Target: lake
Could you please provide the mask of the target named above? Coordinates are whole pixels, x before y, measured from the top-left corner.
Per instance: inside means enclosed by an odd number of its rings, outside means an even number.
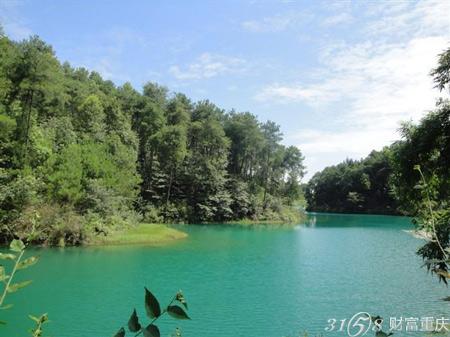
[[[185,337],[223,337],[248,336],[269,337],[298,336],[305,331],[334,336],[347,336],[346,332],[325,333],[328,319],[349,319],[358,312],[368,312],[386,317],[450,317],[450,304],[439,299],[450,295],[447,288],[421,268],[421,259],[414,253],[422,242],[403,231],[411,228],[410,219],[401,217],[356,215],[309,214],[306,224],[291,229],[281,228],[263,228],[253,229],[230,226],[186,226],[180,227],[189,233],[189,238],[163,247],[129,246],[52,249],[39,249],[31,253],[41,255],[39,263],[18,275],[18,279],[33,279],[32,285],[10,296],[6,303],[14,303],[15,307],[0,314],[9,324],[0,327],[0,337],[25,337],[33,322],[26,317],[47,312],[51,321],[46,327],[46,336],[59,337],[109,337],[126,324],[134,306],[140,317],[144,317],[143,298],[145,285],[159,298],[162,305],[168,301],[177,290],[182,289],[189,304],[190,321],[176,321],[170,318],[163,318],[160,325],[162,336],[169,336],[176,326],[180,327]]]

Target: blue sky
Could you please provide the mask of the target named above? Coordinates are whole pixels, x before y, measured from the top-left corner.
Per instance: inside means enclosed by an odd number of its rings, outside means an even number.
[[[167,86],[172,90],[185,93],[194,100],[209,99],[222,108],[253,112],[263,121],[269,119],[279,123],[285,136],[285,144],[298,146],[306,156],[307,179],[316,171],[347,158],[361,158],[374,149],[379,149],[399,138],[397,131],[400,121],[417,120],[428,110],[432,109],[439,94],[433,87],[429,72],[436,62],[437,53],[450,46],[450,1],[299,1],[295,0],[263,1],[113,1],[99,0],[88,1],[0,0],[0,21],[11,38],[19,40],[35,33],[53,46],[59,59],[97,71],[117,84],[129,81],[139,90],[146,81],[154,81]]]

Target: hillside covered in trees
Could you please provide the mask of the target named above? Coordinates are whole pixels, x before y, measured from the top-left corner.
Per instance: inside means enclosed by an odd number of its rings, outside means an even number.
[[[148,82],[140,93],[127,83],[119,87],[94,72],[59,63],[51,47],[36,36],[17,43],[1,33],[0,47],[0,239],[7,241],[14,237],[28,237],[35,242],[79,244],[94,233],[108,234],[109,229],[133,225],[138,222],[219,222],[243,219],[290,221],[298,215],[290,206],[300,197],[300,180],[304,174],[303,157],[298,148],[281,146],[282,135],[279,126],[269,121],[262,124],[251,112],[226,112],[208,101],[194,102],[181,93],[170,93],[167,88]]]
[[[308,202],[308,209],[316,211],[331,212],[370,213],[376,213],[393,214],[397,213],[397,201],[390,191],[389,180],[392,174],[392,169],[389,157],[391,153],[389,147],[381,151],[373,151],[367,158],[360,160],[353,160],[349,159],[335,166],[326,167],[323,171],[316,173],[309,182],[306,187],[305,196]]]
[[[432,190],[430,198],[443,209],[447,209],[450,205],[450,103],[448,99],[440,99],[436,104],[436,108],[430,112],[417,124],[409,122],[401,125],[401,139],[379,152],[374,151],[367,157],[361,160],[347,160],[337,165],[328,167],[314,175],[307,185],[305,193],[309,210],[315,211],[360,213],[399,214],[418,215],[423,205],[423,192],[420,187],[422,176],[416,168],[420,167],[425,179]],[[432,71],[437,88],[442,91],[448,91],[450,80],[450,48],[440,56],[438,67]]]

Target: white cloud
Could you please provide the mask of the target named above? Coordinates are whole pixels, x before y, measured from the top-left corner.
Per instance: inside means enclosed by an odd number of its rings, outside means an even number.
[[[309,180],[313,174],[327,166],[334,165],[348,158],[360,159],[366,156],[373,150],[379,150],[399,138],[397,127],[389,128],[380,128],[375,124],[370,127],[360,128],[356,126],[349,126],[346,130],[340,131],[323,131],[315,129],[301,129],[295,134],[287,135],[287,141],[299,147],[306,158],[307,170],[307,174],[304,180]]]
[[[0,24],[4,27],[5,32],[11,39],[16,40],[21,40],[26,38],[32,35],[32,31],[27,26],[23,18],[19,12],[21,2],[12,0],[5,1],[0,1]]]
[[[446,35],[450,34],[450,2],[445,0],[428,0],[415,3],[406,1],[402,2],[382,2],[381,11],[382,18],[372,22],[368,25],[367,30],[371,34],[376,36],[383,35],[390,39],[401,37],[406,38],[419,35]]]
[[[375,147],[379,149],[388,144],[386,144],[383,138],[391,138],[391,141],[395,140],[395,130],[380,130],[376,126],[362,130],[350,127],[347,130],[339,132],[324,131],[320,131],[313,129],[304,129],[296,135],[290,138],[293,140],[297,139],[298,143],[302,148],[306,152],[318,154],[325,154],[335,152],[345,152],[356,157],[357,158],[366,155],[367,149],[371,149]],[[360,142],[355,142],[355,139],[360,139]],[[394,136],[391,132],[394,131]]]
[[[255,20],[246,21],[241,24],[244,29],[251,32],[273,32],[282,31],[286,29],[292,22],[291,18],[282,16],[271,17],[265,18],[259,21]]]
[[[308,178],[316,171],[347,157],[360,158],[367,155],[372,149],[380,149],[399,137],[397,130],[401,121],[420,119],[426,111],[432,109],[439,92],[434,89],[432,80],[428,73],[436,65],[437,55],[450,46],[450,2],[442,1],[426,1],[407,7],[383,8],[381,18],[376,18],[369,22],[366,28],[371,35],[370,42],[363,42],[352,44],[344,42],[334,43],[323,48],[320,59],[322,66],[313,73],[309,80],[300,80],[294,83],[272,83],[262,88],[254,98],[258,101],[294,104],[300,102],[309,105],[314,113],[316,107],[327,107],[340,117],[336,125],[335,131],[299,130],[297,134],[290,136],[290,140],[294,140],[305,154],[309,171]]]
[[[299,145],[307,159],[316,157],[320,153],[324,155],[329,154],[336,158],[336,154],[340,154],[339,161],[348,157],[359,158],[366,156],[373,148],[378,150],[399,138],[397,131],[400,121],[420,119],[426,111],[432,109],[436,98],[440,95],[433,87],[433,82],[429,75],[430,69],[436,65],[436,56],[448,45],[448,39],[441,37],[416,38],[403,46],[391,46],[382,52],[375,52],[366,46],[360,46],[343,50],[327,65],[335,70],[329,77],[320,82],[299,89],[298,85],[284,87],[284,91],[277,90],[278,99],[293,101],[304,101],[313,108],[319,104],[333,106],[331,103],[347,103],[349,111],[339,111],[343,123],[347,125],[348,130],[331,132],[320,132],[303,136],[304,130],[298,132]],[[311,173],[330,164],[325,162],[309,169]]]
[[[352,15],[348,13],[344,12],[339,14],[327,17],[322,21],[322,25],[326,27],[332,27],[334,26],[347,24],[351,23],[354,19]]]
[[[207,53],[203,53],[195,62],[189,65],[184,69],[177,65],[171,66],[169,69],[169,73],[179,80],[195,80],[212,78],[221,75],[245,71],[246,61],[240,58]]]
[[[304,102],[313,107],[322,106],[326,105],[334,101],[337,101],[342,98],[344,93],[350,92],[358,87],[364,79],[361,75],[353,75],[348,77],[331,77],[324,81],[310,84],[304,84],[300,83],[294,84],[286,84],[274,83],[265,87],[253,97],[258,101],[263,102],[268,102],[275,101],[284,104],[296,102]]]
[[[284,31],[290,28],[309,22],[312,18],[312,14],[308,13],[304,11],[298,11],[296,12],[290,12],[282,14],[278,14],[273,16],[263,18],[259,20],[250,20],[242,22],[241,26],[244,30],[255,33],[266,32],[279,32]]]
[[[306,89],[300,85],[293,85],[291,86],[287,85],[283,85],[275,83],[266,87],[253,98],[260,101],[279,100],[281,103],[289,101],[306,100],[311,97],[316,96],[311,89]]]

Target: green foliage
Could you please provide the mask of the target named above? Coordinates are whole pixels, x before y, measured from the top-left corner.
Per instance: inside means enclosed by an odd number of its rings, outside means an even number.
[[[419,165],[415,165],[415,169],[419,174],[421,178],[420,182],[416,187],[421,193],[421,207],[417,210],[417,214],[415,220],[422,237],[428,242],[416,252],[425,260],[425,265],[427,269],[438,276],[439,280],[447,284],[447,279],[450,279],[449,269],[450,263],[450,207],[446,201],[442,202],[435,198],[435,187],[432,181],[427,181]]]
[[[392,176],[393,172],[392,163],[392,149],[387,147],[380,151],[372,151],[368,157],[359,161],[351,160],[347,160],[335,166],[326,167],[323,171],[316,173],[306,186],[305,196],[308,203],[308,210],[315,211],[337,212],[360,213],[398,214],[398,204],[397,199],[393,193]]]
[[[298,148],[281,146],[282,135],[277,125],[272,122],[262,124],[250,113],[225,112],[208,101],[192,102],[182,93],[169,93],[168,89],[152,82],[145,84],[142,93],[133,89],[129,83],[117,88],[112,82],[103,80],[99,74],[58,62],[51,47],[36,36],[16,43],[1,35],[0,90],[0,239],[5,242],[33,231],[32,242],[50,244],[80,244],[92,237],[120,231],[137,223],[143,217],[152,222],[220,222],[244,218],[277,217],[280,207],[274,205],[294,204],[301,196],[300,181],[304,173],[303,158]]]
[[[450,101],[441,99],[437,103],[436,109],[430,112],[416,125],[411,123],[403,125],[402,130],[403,140],[394,144],[395,162],[395,172],[394,179],[395,191],[403,206],[409,209],[418,227],[418,232],[427,242],[416,252],[425,260],[425,267],[446,284],[450,276],[449,272],[450,234]],[[438,67],[431,72],[439,90],[445,89],[450,83],[449,70],[450,48],[439,56]]]
[[[9,249],[12,253],[0,253],[0,260],[10,260],[13,264],[9,272],[8,273],[4,265],[0,265],[0,283],[2,283],[3,287],[0,298],[0,310],[5,310],[11,308],[13,304],[4,304],[8,294],[14,293],[31,284],[31,280],[13,283],[13,279],[18,271],[26,269],[37,263],[38,259],[36,256],[33,256],[23,259],[26,247],[23,241],[15,239],[10,242]],[[29,330],[32,337],[41,337],[43,334],[43,325],[48,322],[48,318],[47,314],[44,314],[39,317],[29,315],[29,318],[35,322],[35,327]],[[0,324],[7,324],[4,321],[0,321]]]
[[[450,85],[450,48],[449,48],[441,54],[439,56],[438,66],[432,70],[431,74],[433,77],[437,87],[440,91],[444,90],[446,85],[450,91],[449,83]]]
[[[2,235],[0,241],[6,242],[13,237],[13,233],[16,231],[15,224],[21,217],[27,205],[38,202],[37,191],[39,187],[39,184],[36,178],[27,170],[16,171],[10,170],[0,169],[0,222],[3,226],[0,228]]]
[[[137,314],[135,308],[128,322],[128,327],[131,332],[138,332],[141,328]]]
[[[167,311],[169,315],[177,319],[190,319],[186,313],[180,306],[174,305],[170,305],[167,307]]]
[[[48,188],[53,200],[62,203],[75,204],[80,200],[83,194],[82,180],[83,176],[82,153],[81,148],[79,144],[71,144],[62,149],[59,153],[51,157],[47,163],[49,173],[47,177],[48,181]]]
[[[105,116],[103,106],[98,96],[91,94],[84,99],[78,108],[77,118],[74,119],[75,124],[81,132],[86,132],[91,133],[95,137],[102,138],[101,133],[103,130],[103,123]]]
[[[160,304],[159,303],[155,296],[146,288],[145,289],[145,309],[148,317],[152,319],[154,318],[158,318],[161,314]]]
[[[450,139],[448,135],[450,134],[450,103],[447,101],[439,101],[436,110],[429,113],[424,117],[418,125],[408,124],[404,124],[402,128],[402,133],[403,139],[393,145],[395,173],[393,177],[395,192],[404,208],[409,209],[414,211],[419,208],[419,204],[422,200],[421,195],[421,191],[415,188],[421,179],[419,172],[414,169],[415,165],[422,167],[423,173],[429,182],[434,184],[435,197],[440,200],[450,200]]]
[[[31,266],[37,262],[37,257],[31,257],[25,260],[21,260],[25,251],[25,247],[24,243],[20,240],[13,240],[10,244],[9,249],[14,253],[6,254],[2,253],[0,256],[0,259],[8,260],[12,260],[14,264],[11,270],[10,274],[7,274],[5,268],[1,265],[0,272],[0,278],[4,284],[3,290],[2,294],[0,298],[0,308],[2,308],[5,300],[8,293],[13,293],[29,285],[32,281],[25,281],[17,283],[12,283],[14,277],[16,272],[21,269],[25,269]]]
[[[33,321],[35,322],[35,327],[30,330],[31,336],[34,337],[39,337],[43,336],[43,328],[42,328],[44,324],[48,323],[48,315],[46,314],[44,314],[38,317],[31,315],[29,315],[29,318]]]
[[[160,304],[156,297],[146,288],[145,289],[144,307],[147,316],[151,321],[147,326],[143,326],[137,314],[136,309],[134,309],[127,323],[128,330],[136,336],[142,333],[146,337],[160,337],[161,335],[160,331],[157,325],[155,324],[157,320],[167,313],[170,316],[176,319],[182,319],[180,320],[190,319],[186,312],[188,308],[187,303],[182,292],[178,291],[167,306],[162,311],[160,305]],[[123,337],[127,334],[125,330],[122,326],[114,336],[115,337]],[[175,336],[182,336],[177,327],[175,334]],[[178,305],[176,303],[181,304],[184,308],[184,309]]]

